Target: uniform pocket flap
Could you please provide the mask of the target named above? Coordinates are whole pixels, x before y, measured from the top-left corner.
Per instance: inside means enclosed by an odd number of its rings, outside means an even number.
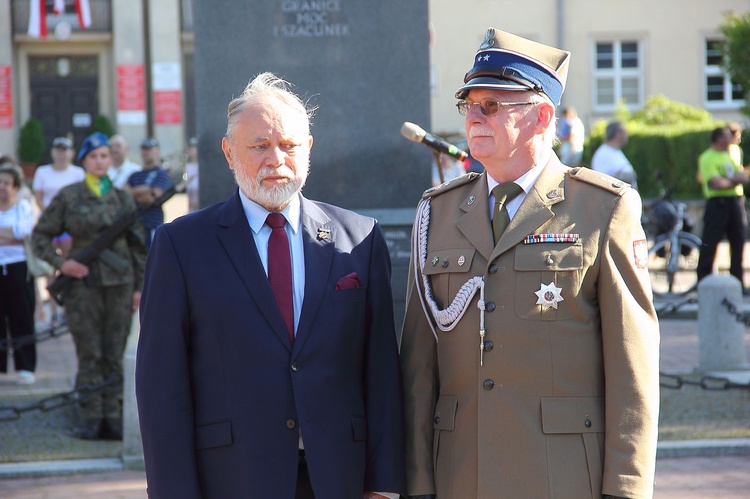
[[[542,420],[543,430],[545,434],[605,432],[604,408],[604,399],[593,397],[546,397],[541,399]]]
[[[216,447],[231,445],[233,442],[231,421],[222,421],[208,424],[196,427],[195,431],[196,449],[198,450]]]
[[[351,420],[353,436],[353,441],[367,441],[367,435],[368,427],[366,418],[362,417],[352,417]]]
[[[455,426],[455,419],[457,408],[457,396],[441,396],[438,401],[435,409],[434,418],[434,430],[454,430]]]
[[[445,273],[465,273],[469,271],[473,259],[476,252],[475,248],[459,248],[457,249],[446,249],[429,251],[427,255],[427,260],[425,264],[424,273],[427,275],[433,275]]]
[[[515,269],[522,271],[567,271],[578,270],[583,267],[583,249],[581,243],[541,243],[526,245],[520,245],[516,246],[515,255]]]

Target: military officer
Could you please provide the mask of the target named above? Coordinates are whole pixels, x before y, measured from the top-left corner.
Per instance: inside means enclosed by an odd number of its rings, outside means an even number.
[[[33,232],[32,243],[34,252],[57,268],[61,274],[76,278],[66,296],[65,306],[69,327],[75,343],[78,360],[76,387],[98,384],[116,378],[115,389],[95,392],[83,406],[84,421],[75,432],[76,437],[87,439],[122,439],[122,359],[133,312],[138,307],[146,257],[143,228],[139,220],[92,264],[87,266],[75,260],[77,252],[89,245],[118,219],[135,209],[135,203],[130,195],[113,187],[107,174],[112,158],[106,135],[96,132],[84,140],[77,159],[86,171],[85,181],[67,186],[61,190],[42,214]],[[52,243],[53,237],[66,231],[73,236],[72,257],[67,259],[56,253]]]
[[[415,221],[406,310],[401,342],[407,435],[407,484],[409,496],[452,498],[554,498],[651,497],[654,477],[659,394],[658,361],[659,330],[648,276],[646,239],[640,224],[641,199],[628,184],[585,168],[567,168],[554,155],[555,110],[564,89],[570,54],[490,27],[457,94],[472,155],[485,166],[485,173],[468,175],[425,192]]]

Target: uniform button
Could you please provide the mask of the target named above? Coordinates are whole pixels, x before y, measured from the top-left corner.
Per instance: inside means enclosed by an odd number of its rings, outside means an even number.
[[[434,422],[435,424],[439,424],[440,422],[440,418],[439,416],[435,416],[434,418]]]
[[[494,345],[492,341],[486,341],[484,344],[484,350],[487,351],[491,351],[494,347]]]
[[[495,306],[494,302],[488,302],[485,307],[487,312],[493,312],[496,308],[496,304]]]
[[[449,266],[449,262],[446,258],[442,263],[442,267],[445,268],[447,268]]]
[[[489,272],[489,273],[493,274],[497,272],[498,270],[498,268],[496,264],[491,264],[488,270]]]
[[[291,365],[291,370],[294,372],[296,372],[300,370],[300,366],[298,362],[293,362]]]
[[[490,379],[488,379],[483,382],[483,386],[485,390],[489,390],[493,389],[494,385],[494,381]]]
[[[584,422],[584,426],[587,428],[590,428],[592,424],[590,420],[588,419],[587,418]]]
[[[294,429],[296,426],[296,421],[292,419],[288,419],[286,422],[286,425],[288,429]]]

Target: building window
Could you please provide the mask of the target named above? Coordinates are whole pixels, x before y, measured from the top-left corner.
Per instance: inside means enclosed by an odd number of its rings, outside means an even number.
[[[743,89],[739,84],[734,84],[728,75],[724,73],[721,65],[723,57],[721,47],[722,40],[710,39],[705,42],[705,66],[704,70],[705,76],[705,106],[712,109],[723,108],[736,108],[741,106],[744,102]]]
[[[595,72],[594,92],[595,100],[594,105],[597,111],[605,111],[612,110],[621,99],[628,108],[639,108],[642,103],[642,60],[640,44],[636,41],[602,41],[595,44]]]

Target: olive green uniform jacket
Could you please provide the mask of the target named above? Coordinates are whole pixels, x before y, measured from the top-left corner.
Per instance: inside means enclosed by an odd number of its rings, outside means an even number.
[[[415,254],[412,258],[401,346],[407,433],[407,478],[409,495],[437,493],[438,499],[479,498],[600,498],[602,494],[638,498],[652,497],[656,450],[659,392],[658,358],[659,332],[644,255],[646,238],[640,224],[641,204],[638,192],[614,178],[585,169],[568,169],[553,155],[497,244],[494,248],[485,175],[466,176],[424,193],[431,206],[425,268],[439,309],[446,308],[469,278],[482,275],[485,284],[486,342],[480,367],[480,315],[477,291],[453,331],[432,330],[422,304],[422,279],[414,276]],[[555,307],[543,307],[536,292],[550,283],[561,289]],[[563,242],[523,243],[529,234],[565,234]]]
[[[53,238],[65,232],[69,233],[73,239],[73,247],[70,255],[75,257],[76,253],[90,244],[119,218],[136,209],[135,203],[129,194],[113,188],[101,197],[97,197],[83,181],[62,188],[42,214],[32,234],[32,245],[34,253],[57,268],[65,261],[56,251],[52,243]],[[112,286],[133,283],[133,290],[141,290],[146,257],[143,228],[139,219],[134,224],[89,266],[90,274],[86,283],[97,286]]]

